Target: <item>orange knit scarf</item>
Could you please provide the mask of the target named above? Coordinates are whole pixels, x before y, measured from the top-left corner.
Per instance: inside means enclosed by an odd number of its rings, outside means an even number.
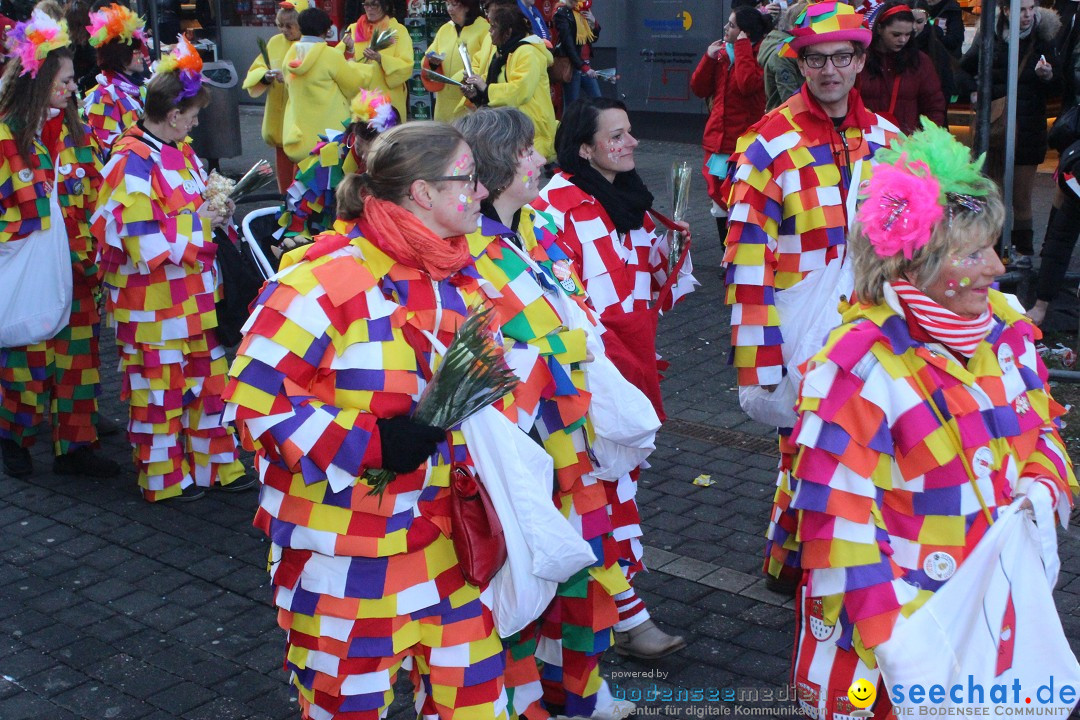
[[[441,281],[470,264],[472,259],[466,238],[462,235],[446,238],[439,237],[424,225],[414,214],[392,202],[368,196],[364,201],[363,215],[360,221],[360,227],[367,239],[399,263],[423,271],[437,281]]]

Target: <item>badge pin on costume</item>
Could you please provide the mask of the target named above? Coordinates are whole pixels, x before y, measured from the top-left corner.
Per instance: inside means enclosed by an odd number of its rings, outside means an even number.
[[[926,575],[932,579],[938,581],[945,581],[952,577],[955,572],[957,567],[957,563],[954,557],[945,551],[936,551],[929,554],[924,560],[923,565],[923,569]]]
[[[576,291],[576,284],[573,279],[572,273],[569,261],[565,260],[560,260],[553,263],[553,272],[560,285],[568,292],[572,292]]]
[[[1011,348],[1006,345],[1003,345],[998,348],[997,355],[998,361],[1003,374],[1011,373],[1016,371],[1016,367],[1015,356]]]

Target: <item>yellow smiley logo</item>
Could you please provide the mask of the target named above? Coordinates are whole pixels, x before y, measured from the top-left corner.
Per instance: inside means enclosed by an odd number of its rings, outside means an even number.
[[[874,702],[876,698],[876,687],[865,679],[859,679],[849,687],[848,694],[848,699],[856,708],[863,709],[870,707]]]

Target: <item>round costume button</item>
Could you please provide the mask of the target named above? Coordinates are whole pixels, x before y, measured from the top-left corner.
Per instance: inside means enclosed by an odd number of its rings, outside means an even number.
[[[83,184],[81,180],[75,180],[72,185],[72,192],[77,195],[82,194],[83,190]]]
[[[941,551],[936,551],[929,554],[925,559],[923,565],[923,569],[926,575],[934,580],[943,581],[947,580],[955,573],[957,566],[956,560],[948,553]]]
[[[75,174],[76,177],[81,179],[81,178],[85,177],[86,172],[84,168],[80,167],[76,169]]]
[[[1003,344],[998,349],[997,354],[998,362],[1003,374],[1014,372],[1016,368],[1015,356],[1012,350],[1009,346]]]
[[[183,182],[183,188],[185,192],[189,194],[193,194],[197,192],[197,185],[194,180],[187,180]]]
[[[984,446],[979,448],[973,455],[972,464],[972,468],[975,474],[979,478],[984,478],[989,477],[993,469],[994,463],[994,456],[992,450],[988,447]]]
[[[33,179],[33,171],[27,168],[25,168],[19,171],[18,176],[19,180],[24,183],[30,183]]]
[[[58,167],[59,173],[65,175],[71,172],[71,164],[63,164]]]

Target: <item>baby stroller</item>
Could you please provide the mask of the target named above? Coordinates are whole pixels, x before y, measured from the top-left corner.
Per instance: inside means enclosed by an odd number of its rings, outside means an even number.
[[[246,214],[241,223],[241,237],[243,247],[253,260],[264,280],[278,271],[279,260],[271,248],[280,241],[280,230],[277,219],[281,216],[281,204],[253,210]],[[249,202],[280,201],[280,196],[266,194],[251,197]]]

